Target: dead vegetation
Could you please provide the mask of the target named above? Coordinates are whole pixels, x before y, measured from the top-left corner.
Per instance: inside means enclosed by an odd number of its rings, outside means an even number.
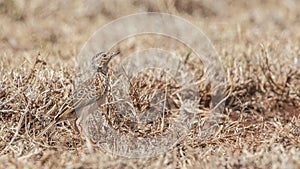
[[[85,9],[82,2],[69,2],[70,6],[58,3],[50,4],[48,9],[40,2],[33,1],[29,5],[5,1],[0,1],[0,23],[8,27],[0,27],[1,50],[0,61],[0,168],[164,168],[299,168],[300,154],[299,147],[300,133],[300,56],[299,9],[296,1],[255,1],[247,2],[241,1],[236,3],[224,1],[221,5],[206,1],[194,1],[190,4],[162,0],[159,7],[149,2],[133,2],[126,6],[116,5],[112,13],[109,4],[104,5],[101,14],[95,8]],[[36,137],[39,132],[53,120],[58,111],[73,91],[74,56],[79,50],[83,42],[103,23],[119,16],[142,10],[171,12],[183,16],[202,28],[211,39],[221,57],[227,77],[225,107],[212,133],[207,134],[201,129],[205,128],[203,121],[209,108],[211,96],[209,84],[204,81],[199,84],[199,94],[202,99],[199,104],[202,111],[198,113],[195,122],[187,136],[170,151],[155,157],[144,159],[130,159],[114,156],[97,147],[91,152],[85,139],[72,125],[74,119],[61,121],[54,126],[41,138]],[[141,87],[165,88],[157,83],[146,86],[137,78],[132,81],[131,95],[135,101],[134,106],[142,110],[149,104],[147,99],[137,95],[148,95]],[[156,128],[145,130],[150,124],[144,124],[144,130],[139,131],[125,123],[120,127],[115,120],[111,125],[136,132],[137,137],[154,134],[163,122],[158,120]],[[176,107],[177,102],[175,100],[171,106]],[[189,5],[193,5],[191,12]],[[173,85],[175,91],[177,86]]]

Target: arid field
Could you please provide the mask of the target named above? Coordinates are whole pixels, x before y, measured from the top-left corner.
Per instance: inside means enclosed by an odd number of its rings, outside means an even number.
[[[25,1],[17,0],[0,0],[0,168],[76,168],[80,169],[99,168],[221,168],[229,169],[252,168],[280,168],[295,169],[300,168],[300,0],[266,0],[238,1],[226,0],[222,1],[196,0],[156,0],[152,1],[140,0],[94,0],[56,1],[34,0]],[[197,94],[200,98],[195,120],[186,136],[169,151],[150,158],[128,158],[109,153],[100,147],[95,147],[81,132],[80,127],[74,125],[77,117],[72,114],[56,122],[47,131],[43,130],[59,116],[60,108],[72,97],[75,69],[78,54],[85,43],[102,26],[120,17],[141,12],[159,12],[173,14],[183,18],[200,28],[210,40],[220,58],[225,77],[223,107],[209,132],[205,133],[205,128],[212,109],[212,95],[211,84],[207,80],[203,62],[189,61],[185,62],[193,71],[198,81]],[[186,46],[175,47],[170,40],[153,35],[127,39],[114,47],[121,52],[109,65],[109,69],[114,69],[121,59],[134,50],[150,47],[159,47],[172,50],[185,60],[190,54]],[[141,109],[147,105],[146,100],[139,99],[150,91],[163,90],[168,87],[170,91],[179,91],[178,83],[168,79],[164,81],[156,77],[155,70],[150,70],[130,80],[133,87],[129,92],[134,100],[133,105]],[[165,130],[172,122],[172,110],[163,120],[159,119],[133,133],[136,138],[150,137]],[[129,134],[128,130],[135,130],[124,117],[115,112],[105,116],[112,127],[122,134]],[[170,97],[170,107],[178,107],[180,97]],[[145,77],[151,79],[151,84],[146,82]]]

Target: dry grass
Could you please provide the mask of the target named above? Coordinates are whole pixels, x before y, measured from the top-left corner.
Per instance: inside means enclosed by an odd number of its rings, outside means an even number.
[[[216,2],[191,0],[189,4],[178,1],[156,1],[159,5],[145,1],[126,1],[101,4],[92,0],[87,2],[94,5],[88,5],[81,1],[49,2],[33,0],[27,3],[22,3],[18,1],[0,0],[0,47],[1,51],[0,58],[0,168],[300,168],[300,115],[300,21],[299,2],[291,0],[282,2],[278,0],[260,1],[241,1],[237,2],[225,1]],[[92,153],[87,146],[86,139],[79,134],[73,126],[74,119],[61,121],[54,126],[41,138],[35,137],[56,115],[61,105],[70,97],[73,90],[72,80],[75,57],[83,44],[93,32],[105,23],[120,16],[140,11],[159,11],[177,14],[188,19],[196,25],[200,26],[212,41],[221,57],[227,77],[225,109],[213,134],[202,137],[201,128],[205,127],[202,122],[210,102],[210,93],[209,86],[205,81],[199,84],[199,93],[203,99],[199,104],[203,112],[197,115],[198,120],[193,126],[187,137],[175,146],[173,150],[153,158],[141,159],[126,159],[117,156],[113,156],[97,147]],[[142,41],[132,41],[120,47],[125,53],[146,44]],[[147,104],[147,100],[136,100],[135,105],[141,108]],[[202,72],[201,67],[191,66],[197,73]],[[135,85],[143,87],[142,81],[136,80]],[[161,129],[161,120],[156,123]],[[154,134],[155,128],[147,134]],[[132,90],[133,97],[137,94]],[[149,43],[154,43],[150,38]],[[180,51],[175,51],[184,56]]]

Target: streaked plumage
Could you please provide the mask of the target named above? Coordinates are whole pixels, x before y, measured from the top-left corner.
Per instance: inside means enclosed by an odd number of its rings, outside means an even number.
[[[44,134],[51,127],[58,122],[72,113],[91,104],[96,102],[103,103],[109,87],[109,78],[107,74],[108,69],[108,65],[111,59],[120,52],[100,52],[92,58],[92,65],[94,69],[96,69],[92,77],[78,86],[73,95],[73,97],[66,101],[64,105],[60,108],[59,112],[52,122],[41,132],[39,133],[38,137]],[[82,114],[79,116],[88,116],[83,114]]]

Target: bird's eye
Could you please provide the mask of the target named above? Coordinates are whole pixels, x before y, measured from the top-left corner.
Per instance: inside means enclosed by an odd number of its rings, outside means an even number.
[[[102,57],[106,57],[108,55],[104,54],[103,53]]]

